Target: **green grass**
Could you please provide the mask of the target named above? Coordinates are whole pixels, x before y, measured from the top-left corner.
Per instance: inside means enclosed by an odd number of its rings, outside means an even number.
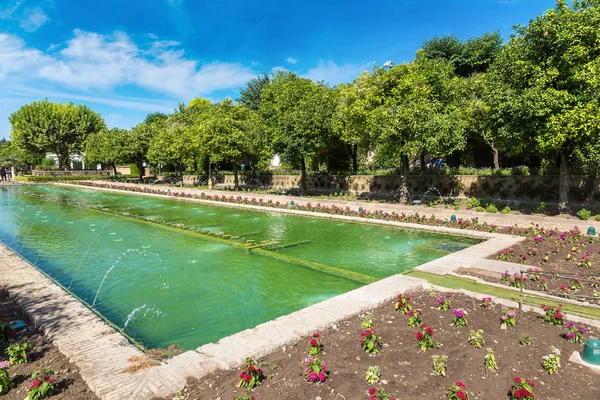
[[[488,285],[477,282],[471,279],[445,275],[438,275],[412,270],[405,273],[405,275],[426,280],[431,284],[452,289],[462,289],[482,294],[506,299],[518,302],[520,298],[520,293],[516,291]],[[564,304],[548,298],[542,295],[533,295],[524,293],[523,303],[530,306],[539,307],[543,304],[550,305],[555,305],[562,304],[564,312],[592,319],[600,320],[600,309],[570,304]]]

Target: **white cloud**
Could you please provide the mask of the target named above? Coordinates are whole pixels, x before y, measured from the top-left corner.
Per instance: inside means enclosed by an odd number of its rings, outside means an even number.
[[[42,26],[48,21],[48,18],[44,11],[40,7],[36,7],[31,9],[26,9],[23,16],[20,20],[19,26],[25,30],[29,32],[34,32]]]
[[[35,49],[29,49],[25,47],[25,42],[21,39],[12,35],[0,33],[0,82],[6,80],[9,76],[18,75],[25,75],[32,72],[35,68],[35,66],[45,61],[46,57],[43,53]]]
[[[0,9],[0,19],[13,19],[13,16],[17,11],[23,2],[23,0],[18,0],[10,3],[4,7]]]
[[[286,60],[286,62],[290,63],[291,64],[295,64],[299,61],[297,59],[290,57],[289,56]]]
[[[330,60],[325,62],[326,61],[321,60],[316,67],[309,69],[303,76],[318,82],[319,81],[323,81],[331,85],[335,85],[344,82],[348,82],[354,80],[360,73],[369,68],[370,63],[362,64],[346,64],[339,66],[334,62]]]

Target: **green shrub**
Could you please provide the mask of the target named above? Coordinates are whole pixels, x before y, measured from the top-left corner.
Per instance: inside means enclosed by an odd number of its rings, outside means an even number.
[[[137,176],[139,176],[139,169],[136,164],[130,164],[130,175]]]
[[[460,205],[455,205],[454,208],[454,210],[460,210]]]
[[[600,222],[600,214],[599,214],[595,216],[595,220]]]
[[[510,207],[506,206],[502,209],[501,213],[504,214],[509,214],[511,211]]]
[[[588,210],[584,208],[577,213],[577,216],[582,220],[586,220],[590,218],[592,213]]]
[[[475,208],[476,213],[477,212],[481,212],[485,211],[485,208],[481,206],[479,206]]]
[[[99,175],[83,175],[45,176],[16,176],[14,180],[25,182],[43,183],[48,182],[74,181],[77,180],[112,180],[113,176]]]
[[[544,202],[540,202],[540,204],[535,208],[535,212],[538,213],[543,214],[546,210],[546,203]]]
[[[476,208],[480,206],[480,202],[478,199],[474,198],[468,198],[466,201],[466,205],[467,209],[469,209]]]
[[[490,213],[497,213],[498,211],[497,207],[493,204],[490,204],[486,209],[487,212]]]
[[[52,158],[44,158],[41,163],[41,166],[43,170],[55,170],[57,167],[55,160]]]

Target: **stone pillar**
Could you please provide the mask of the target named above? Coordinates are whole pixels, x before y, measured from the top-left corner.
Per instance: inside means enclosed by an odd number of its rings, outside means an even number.
[[[14,182],[15,181],[16,173],[16,169],[14,165],[12,166],[11,167],[11,178]]]

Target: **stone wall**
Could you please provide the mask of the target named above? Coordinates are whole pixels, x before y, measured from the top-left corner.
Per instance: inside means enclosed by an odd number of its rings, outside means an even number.
[[[83,176],[92,175],[104,175],[108,176],[113,174],[112,170],[67,170],[69,171],[61,170],[44,171],[40,170],[33,170],[32,173],[33,176],[74,176],[85,175]]]
[[[558,198],[558,176],[553,175],[537,176],[485,176],[463,175],[444,176],[428,175],[410,175],[408,179],[408,189],[412,197],[427,195],[433,196],[470,197],[511,200],[556,202]],[[344,176],[336,175],[333,176],[308,176],[308,189],[310,194],[329,194],[338,192],[351,192],[365,198],[392,198],[400,185],[400,175],[383,176],[357,175]],[[596,203],[600,201],[600,178],[592,176],[571,176],[571,184],[570,193],[572,201],[579,203]],[[239,179],[240,185],[248,187],[270,187],[290,189],[298,188],[300,181],[300,175],[265,175],[246,178],[240,174]],[[234,183],[234,175],[224,175],[217,178],[217,186],[233,187]],[[199,178],[195,176],[185,176],[184,183],[189,184],[197,183]],[[207,177],[200,177],[205,182]]]

